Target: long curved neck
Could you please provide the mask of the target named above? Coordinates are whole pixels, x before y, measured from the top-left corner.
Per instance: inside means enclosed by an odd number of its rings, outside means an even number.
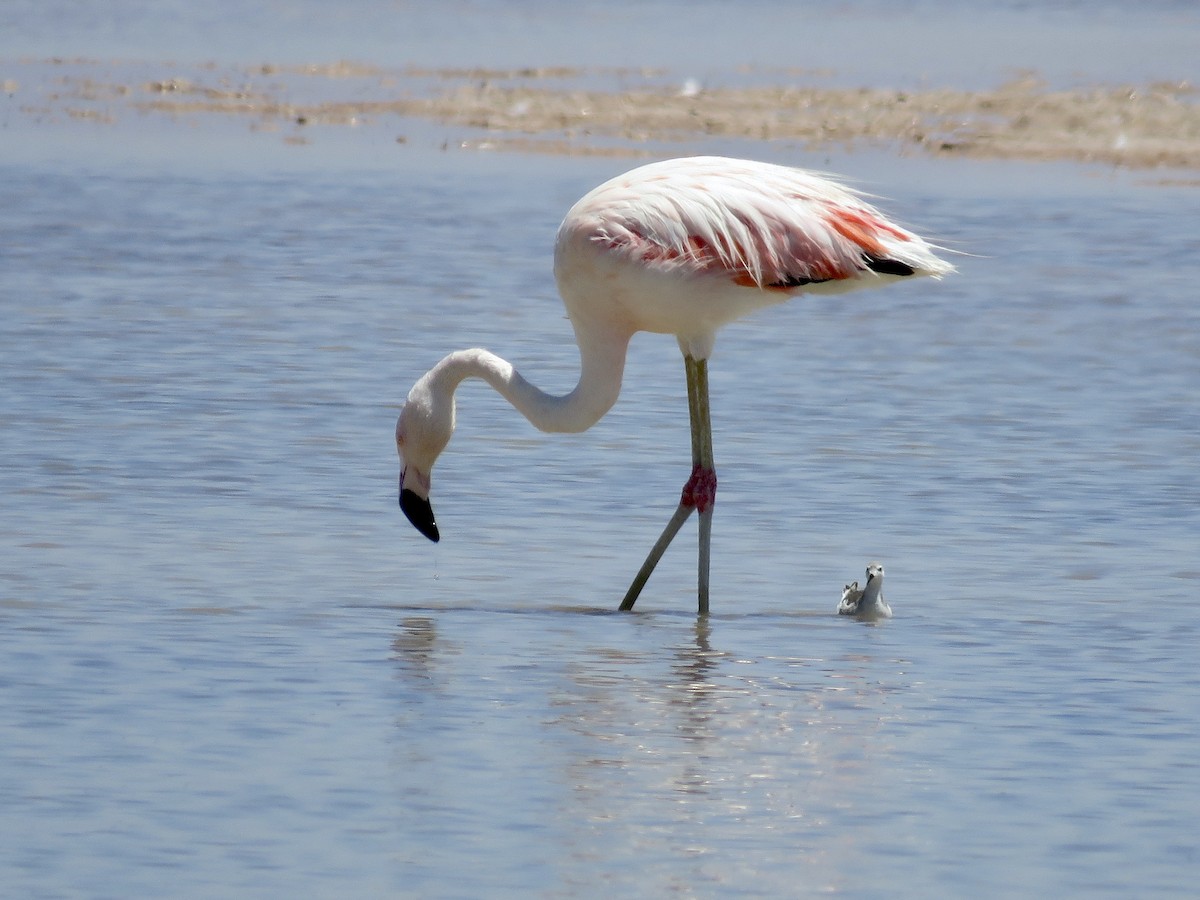
[[[464,379],[474,377],[487,381],[538,429],[545,432],[581,432],[588,429],[607,413],[619,396],[627,348],[631,335],[611,334],[596,336],[580,337],[581,373],[578,385],[570,392],[561,396],[550,395],[529,382],[506,360],[486,350],[476,349],[457,351],[443,358],[425,377],[433,393],[452,403],[455,390]]]

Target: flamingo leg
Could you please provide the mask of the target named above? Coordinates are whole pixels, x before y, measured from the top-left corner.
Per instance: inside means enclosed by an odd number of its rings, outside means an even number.
[[[663,554],[694,508],[681,502],[647,557],[627,592],[619,608],[622,612],[632,610],[635,603],[642,590]]]
[[[687,377],[693,458],[693,473],[684,489],[683,499],[700,512],[698,564],[698,614],[707,615],[709,611],[709,581],[711,550],[711,525],[717,485],[713,453],[707,367],[706,359],[697,360],[685,355],[685,366]]]
[[[631,610],[647,581],[667,548],[693,510],[700,512],[698,572],[698,611],[701,616],[709,613],[709,580],[711,553],[711,523],[717,485],[713,457],[707,371],[707,361],[685,355],[691,434],[693,471],[683,489],[679,505],[651,550],[620,605],[621,611]]]
[[[709,575],[711,554],[710,550],[711,540],[712,506],[702,513],[699,520],[698,596],[698,615],[707,616],[709,612]]]

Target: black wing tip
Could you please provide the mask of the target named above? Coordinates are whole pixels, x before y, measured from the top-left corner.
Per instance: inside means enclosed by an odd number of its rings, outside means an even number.
[[[879,274],[904,277],[914,275],[916,271],[912,266],[894,259],[869,256],[865,259],[867,268]]]
[[[422,498],[410,489],[403,489],[400,494],[399,503],[401,509],[414,527],[423,535],[436,544],[441,539],[430,502]]]
[[[766,285],[769,288],[788,288],[801,287],[813,284],[820,284],[832,280],[828,278],[812,277],[801,275],[788,275],[786,278]]]
[[[863,263],[866,268],[878,274],[905,277],[915,275],[917,271],[911,266],[896,259],[867,255],[863,255]],[[769,284],[765,287],[781,289],[801,287],[825,283],[835,279],[795,274]]]

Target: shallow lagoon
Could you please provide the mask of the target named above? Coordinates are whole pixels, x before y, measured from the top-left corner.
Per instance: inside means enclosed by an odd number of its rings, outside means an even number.
[[[436,472],[441,545],[424,542],[396,510],[392,423],[407,386],[446,350],[480,343],[510,358],[543,387],[568,390],[577,362],[549,271],[549,245],[564,209],[626,161],[430,153],[417,146],[341,156],[334,140],[285,157],[229,152],[239,138],[165,152],[98,130],[92,159],[78,147],[17,155],[0,177],[0,492],[0,872],[8,891],[28,897],[161,895],[326,896],[806,895],[1187,896],[1198,867],[1190,826],[1200,794],[1195,618],[1200,374],[1194,189],[1097,169],[809,154],[778,144],[695,146],[845,172],[904,220],[962,253],[955,279],[790,304],[728,329],[711,366],[716,448],[723,486],[714,524],[713,616],[695,618],[693,530],[671,550],[631,616],[612,611],[672,507],[687,469],[686,402],[677,350],[669,337],[636,338],[621,402],[595,430],[573,437],[540,436],[481,384],[463,388],[459,431]],[[833,616],[840,589],[874,557],[885,561],[894,619],[873,628]]]
[[[942,191],[925,163],[879,162],[895,210],[966,251],[956,279],[792,304],[728,329],[712,366],[716,447],[721,473],[710,620],[694,618],[694,537],[672,548],[632,616],[610,612],[677,497],[688,453],[682,371],[670,338],[638,337],[619,406],[588,435],[540,436],[480,384],[464,388],[458,433],[437,471],[442,544],[424,542],[397,511],[391,428],[402,392],[444,349],[484,342],[552,389],[571,386],[576,362],[548,269],[548,245],[566,203],[620,162],[497,159],[390,173],[65,175],[31,166],[7,172],[2,488],[9,500],[0,542],[5,833],[0,859],[8,883],[28,896],[168,891],[355,893],[819,892],[1175,892],[1196,863],[1185,827],[1197,798],[1194,589],[1197,346],[1188,198],[1127,178],[1075,173],[1027,189],[952,168]],[[875,556],[886,561],[894,620],[871,628],[832,615],[842,585]]]

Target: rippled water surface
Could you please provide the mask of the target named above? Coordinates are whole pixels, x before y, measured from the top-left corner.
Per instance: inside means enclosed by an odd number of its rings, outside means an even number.
[[[436,473],[442,544],[424,542],[395,509],[394,415],[407,386],[446,349],[482,343],[517,360],[535,381],[565,391],[577,363],[548,269],[552,234],[566,205],[621,162],[437,159],[391,172],[244,174],[8,167],[0,181],[3,206],[0,587],[0,874],[20,896],[261,895],[874,894],[1186,894],[1199,867],[1189,825],[1200,797],[1196,618],[1200,356],[1193,193],[1074,171],[845,161],[888,184],[889,205],[965,252],[955,279],[794,303],[728,329],[711,368],[721,484],[715,531],[713,617],[695,619],[693,532],[672,549],[632,616],[611,612],[674,502],[688,463],[682,367],[670,338],[637,338],[621,403],[595,430],[577,437],[540,436],[480,383],[462,388],[459,432]],[[873,628],[832,616],[842,582],[882,558],[895,619]]]
[[[961,253],[955,278],[788,304],[727,329],[710,368],[721,493],[714,526],[713,616],[696,619],[694,525],[669,552],[632,615],[613,610],[672,509],[689,466],[683,367],[670,337],[635,338],[620,403],[586,435],[542,436],[479,382],[460,390],[459,430],[435,472],[441,544],[424,541],[396,509],[395,413],[410,384],[447,350],[485,344],[551,391],[573,387],[578,361],[550,272],[550,247],[562,212],[587,189],[631,162],[404,151],[339,166],[336,143],[298,151],[283,164],[205,157],[203,139],[177,159],[96,130],[109,149],[89,162],[85,147],[42,161],[29,145],[0,169],[0,883],[11,897],[254,896],[1191,896],[1200,873],[1193,823],[1200,800],[1196,599],[1200,541],[1200,244],[1195,183],[1085,169],[813,155],[778,145],[699,146],[846,172],[904,220]],[[883,560],[895,619],[870,627],[833,615],[842,584]]]

